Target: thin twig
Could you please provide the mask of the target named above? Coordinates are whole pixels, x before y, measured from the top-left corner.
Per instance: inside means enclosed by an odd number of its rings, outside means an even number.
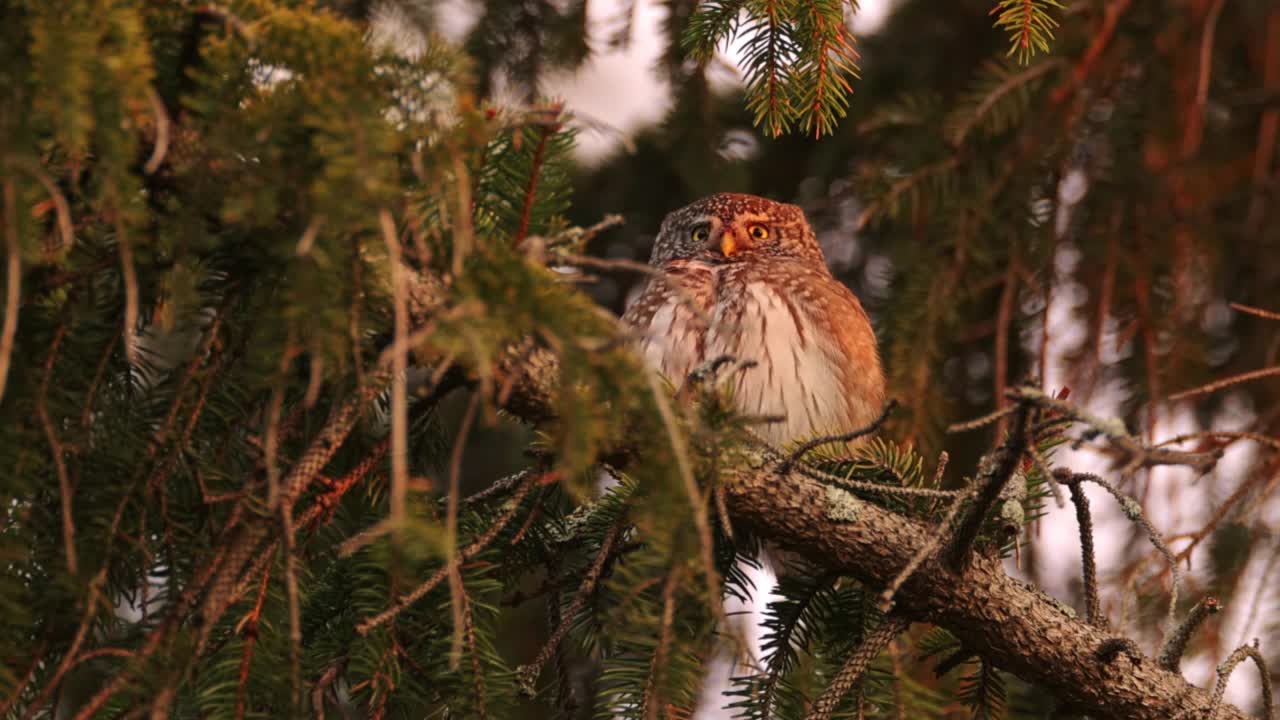
[[[1097,584],[1096,561],[1094,546],[1094,532],[1088,497],[1084,492],[1080,482],[1072,480],[1068,485],[1072,501],[1075,509],[1081,545],[1082,565],[1082,574],[1086,603],[1086,622],[1097,627],[1104,627],[1106,623],[1101,611]]]
[[[1244,644],[1244,638],[1247,637],[1256,619],[1267,592],[1275,587],[1271,583],[1271,576],[1276,567],[1280,567],[1280,545],[1276,545],[1265,565],[1261,577],[1257,583],[1252,600],[1249,607],[1248,614],[1241,628],[1240,634],[1241,639],[1239,644]]]
[[[984,458],[982,470],[977,479],[977,498],[959,525],[947,552],[947,564],[953,568],[959,568],[965,563],[987,515],[1016,471],[1027,446],[1027,409],[1025,405],[1019,404],[1012,430],[1003,444],[989,458]]]
[[[10,165],[25,171],[35,179],[45,189],[53,203],[60,237],[62,242],[61,248],[64,252],[70,250],[74,243],[73,223],[70,210],[70,206],[65,196],[59,188],[56,181],[38,163],[19,157],[11,157],[6,160]]]
[[[517,668],[517,682],[524,692],[530,695],[534,694],[535,684],[543,666],[555,653],[560,643],[568,633],[577,615],[585,605],[589,597],[594,593],[597,582],[611,553],[612,547],[624,529],[625,523],[620,521],[610,529],[603,539],[598,552],[568,607],[564,612],[559,625],[531,663]]]
[[[473,610],[470,599],[463,586],[460,593],[463,604],[462,622],[473,676],[473,689],[476,705],[476,717],[480,720],[487,720],[485,683],[476,636]]]
[[[806,720],[829,720],[849,690],[860,681],[870,665],[898,634],[905,630],[908,625],[906,620],[896,616],[888,616],[876,628],[865,635],[862,641],[847,659],[808,715]]]
[[[124,287],[125,301],[123,320],[123,337],[126,356],[131,364],[138,364],[137,332],[139,305],[139,289],[131,242],[124,228],[123,222],[119,219],[120,211],[116,209],[116,230],[118,249],[121,264],[122,282]]]
[[[806,466],[800,466],[795,470],[801,474],[829,485],[835,486],[848,491],[872,493],[900,497],[922,497],[944,499],[949,499],[960,495],[962,491],[946,490],[939,490],[928,488],[905,487],[894,485],[854,480],[842,477]]]
[[[1056,505],[1060,508],[1065,507],[1065,500],[1059,483],[1050,469],[1049,464],[1034,441],[1028,443],[1027,450],[1037,469],[1050,489]]]
[[[1248,658],[1253,660],[1259,671],[1264,710],[1262,717],[1266,720],[1275,719],[1274,706],[1274,695],[1271,680],[1264,657],[1258,648],[1256,639],[1253,645],[1244,645],[1236,649],[1217,669],[1217,677],[1210,705],[1205,717],[1212,720],[1224,696],[1229,677],[1239,663]]]
[[[259,621],[265,600],[270,576],[270,572],[262,572],[258,595],[254,607],[240,623],[244,641],[240,666],[234,717],[238,720],[244,718],[247,706],[247,693],[250,667],[255,645],[259,634],[258,627]]]
[[[1172,632],[1175,628],[1176,609],[1181,583],[1180,565],[1161,535],[1145,516],[1138,502],[1098,476],[1090,473],[1071,473],[1069,482],[1077,483],[1083,481],[1091,482],[1105,489],[1116,499],[1126,517],[1143,528],[1152,544],[1167,561],[1171,575],[1171,583],[1170,600],[1167,614],[1168,632]],[[1068,471],[1059,470],[1060,474]]]
[[[778,468],[778,474],[787,474],[797,462],[800,462],[807,453],[823,445],[838,443],[847,443],[875,432],[881,428],[898,404],[897,399],[890,399],[883,409],[880,415],[868,425],[856,430],[846,433],[819,437],[809,440],[794,450]]]
[[[1019,259],[1016,246],[1009,260],[997,309],[995,345],[994,349],[995,365],[993,376],[994,390],[994,401],[998,408],[1007,404],[1006,390],[1008,384],[1009,342],[1010,328],[1013,318],[1013,305],[1017,296]],[[1007,432],[1008,416],[1002,416],[997,423],[995,437],[1003,438]]]
[[[389,260],[394,308],[394,336],[391,369],[391,448],[390,519],[392,525],[397,528],[403,527],[406,517],[406,500],[408,484],[407,363],[408,347],[408,333],[407,295],[400,249],[393,217],[388,209],[381,209],[379,213],[379,221]]]
[[[646,370],[645,374],[653,399],[663,423],[686,495],[693,513],[694,524],[699,538],[699,552],[705,578],[708,604],[715,618],[720,621],[722,627],[728,627],[720,595],[720,581],[714,560],[714,539],[704,497],[697,484],[690,461],[690,452],[667,395],[656,373]]]
[[[1212,469],[1221,457],[1221,451],[1199,453],[1185,452],[1145,446],[1128,432],[1123,422],[1116,418],[1103,419],[1088,412],[1065,400],[1049,396],[1037,388],[1027,386],[1010,389],[1009,394],[1014,399],[1056,412],[1065,419],[1086,424],[1091,428],[1090,434],[1102,434],[1123,454],[1126,463],[1120,473],[1125,476],[1140,468],[1163,465],[1184,465],[1202,474]]]
[[[325,694],[337,678],[339,671],[339,664],[334,664],[329,666],[317,681],[311,696],[312,712],[315,720],[325,720]]]
[[[144,174],[150,175],[157,171],[163,162],[168,150],[170,142],[170,118],[159,95],[152,86],[148,86],[146,95],[155,117],[156,131],[156,137],[152,153],[143,167]]]
[[[290,679],[292,691],[292,707],[294,712],[300,712],[302,707],[301,654],[302,637],[301,622],[300,597],[297,578],[295,540],[295,528],[293,516],[293,503],[281,504],[281,520],[282,548],[285,573],[285,582],[289,621],[289,649]]]
[[[465,621],[464,605],[466,601],[457,559],[457,533],[461,467],[465,446],[478,409],[481,396],[479,392],[473,392],[460,425],[450,456],[445,533],[445,562],[449,572],[449,582],[454,625],[450,665],[455,668],[461,654]]]
[[[994,423],[1011,414],[1017,410],[1017,405],[1010,405],[999,409],[991,413],[972,420],[956,423],[949,425],[945,431],[949,434],[967,432],[978,429]]]
[[[972,495],[972,488],[961,494],[957,495],[938,525],[935,532],[929,534],[926,540],[916,551],[910,560],[898,573],[880,595],[879,608],[882,613],[888,613],[892,606],[894,597],[903,584],[911,577],[920,566],[934,557],[937,548],[950,541],[954,530],[952,525],[962,506]]]
[[[1280,320],[1280,312],[1271,311],[1240,303],[1234,302],[1228,304],[1232,309],[1266,319],[1273,320]]]
[[[21,299],[21,271],[20,242],[17,220],[16,192],[11,178],[6,177],[3,186],[3,199],[6,258],[6,300],[3,327],[0,331],[0,400],[4,397],[18,322],[18,312]]]
[[[1226,0],[1215,0],[1207,14],[1200,44],[1198,66],[1198,74],[1195,98],[1189,112],[1190,116],[1185,123],[1183,142],[1181,150],[1184,158],[1192,158],[1201,146],[1213,64],[1213,51],[1217,25]]]
[[[68,323],[64,320],[59,326],[51,343],[47,359],[44,364],[44,373],[36,400],[36,410],[49,445],[58,480],[62,515],[62,536],[68,571],[73,577],[78,573],[77,555],[75,543],[75,529],[72,504],[73,493],[63,454],[63,450],[47,406],[47,399],[49,387],[60,346],[66,334]]]
[[[534,483],[535,477],[527,474],[508,501],[509,507],[488,529],[469,545],[458,553],[458,563],[464,563],[486,548],[518,512],[522,501]],[[357,624],[356,629],[359,634],[364,635],[391,620],[406,608],[418,601],[444,580],[448,572],[447,564],[409,593],[403,596],[386,610]]]
[[[1169,396],[1168,400],[1172,402],[1210,393],[1242,383],[1267,377],[1280,375],[1280,366],[1276,366],[1247,372],[1222,379],[1197,387],[1179,392]]]
[[[1205,597],[1193,607],[1189,614],[1170,632],[1163,645],[1157,661],[1161,667],[1172,672],[1178,672],[1181,660],[1192,635],[1209,615],[1218,613],[1222,607],[1215,597]]]
[[[587,267],[604,270],[623,271],[644,275],[664,284],[690,312],[704,328],[709,328],[712,323],[711,316],[701,308],[690,291],[678,281],[660,269],[647,264],[623,258],[602,258],[559,251],[554,254],[553,263],[575,266]]]
[[[518,227],[513,238],[513,244],[518,246],[528,233],[531,220],[532,211],[536,201],[537,190],[543,164],[545,159],[547,142],[551,136],[559,131],[561,125],[557,122],[541,125],[538,143],[534,151],[527,184],[524,195]],[[559,115],[560,108],[555,106],[555,116]]]
[[[663,591],[663,607],[658,642],[650,667],[641,703],[641,717],[645,720],[658,720],[658,712],[662,704],[661,687],[665,679],[676,607],[676,594],[679,588],[683,566],[677,563],[668,571]]]

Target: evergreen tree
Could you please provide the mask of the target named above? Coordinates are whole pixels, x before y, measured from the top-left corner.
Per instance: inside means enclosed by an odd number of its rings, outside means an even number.
[[[460,43],[437,35],[438,8],[427,2],[0,0],[0,223],[5,261],[0,363],[4,520],[0,528],[0,714],[6,717],[683,718],[692,716],[713,657],[739,657],[723,703],[741,718],[1272,717],[1280,467],[1277,136],[1280,132],[1280,7],[1268,0],[900,0],[884,30],[856,42],[846,24],[857,5],[836,0],[671,0],[660,71],[674,93],[669,118],[591,169],[572,162],[577,119],[538,90],[548,72],[579,67],[601,39],[586,35],[586,1],[475,0],[476,23]],[[840,274],[872,308],[899,408],[852,457],[815,442],[794,448],[761,447],[710,371],[678,394],[641,365],[615,319],[662,214],[710,191],[752,191],[805,205]],[[765,614],[762,656],[752,659],[724,600],[759,595],[746,572],[764,538],[805,553],[812,571],[784,578]],[[1045,513],[1072,513],[1080,526],[1081,578],[1058,600],[1047,594],[1037,527]],[[1104,556],[1092,522],[1103,498],[1121,508],[1137,540]],[[744,48],[743,89],[720,96],[708,81],[717,48]],[[1111,456],[1106,473],[1079,472],[1061,451],[1087,445]],[[1226,681],[1260,670],[1253,707],[1223,702]],[[1192,686],[1180,671],[1190,657],[1221,663],[1208,688]],[[1168,513],[1193,490],[1210,502]],[[745,136],[753,152],[723,153],[726,142]],[[1170,440],[1175,421],[1196,429]],[[1114,414],[1090,408],[1119,397]]]

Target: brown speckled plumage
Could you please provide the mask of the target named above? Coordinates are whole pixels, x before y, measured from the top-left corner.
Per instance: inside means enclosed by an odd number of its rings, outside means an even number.
[[[884,402],[884,380],[873,330],[856,296],[828,272],[819,243],[800,208],[755,196],[725,193],[709,196],[666,216],[649,260],[664,276],[652,279],[622,318],[642,335],[639,345],[649,362],[676,385],[683,383],[689,372],[708,360],[724,355],[759,363],[736,376],[735,399],[742,413],[785,416],[787,421],[761,427],[762,435],[780,445],[817,434],[844,432],[867,424],[879,414]],[[720,250],[726,241],[732,245],[728,254]]]

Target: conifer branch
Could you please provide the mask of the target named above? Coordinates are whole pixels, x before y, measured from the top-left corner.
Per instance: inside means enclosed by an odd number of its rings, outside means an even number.
[[[75,542],[75,528],[72,504],[72,489],[61,444],[47,405],[49,387],[60,348],[68,328],[68,321],[65,317],[59,324],[52,341],[44,365],[44,372],[36,399],[36,412],[44,431],[50,450],[58,481],[62,515],[62,538],[68,572],[73,576],[78,574],[78,566]]]
[[[1007,484],[1014,476],[1027,446],[1027,408],[1021,405],[1015,415],[1013,430],[1001,446],[989,457],[983,460],[976,482],[976,500],[961,521],[949,543],[946,553],[946,563],[953,569],[961,566],[967,559],[983,523]]]
[[[550,124],[541,124],[539,131],[539,138],[532,160],[517,229],[513,236],[513,244],[518,246],[528,234],[532,212],[538,192],[538,184],[546,154],[546,147],[549,138],[560,130],[560,125],[557,121]],[[561,109],[554,105],[554,114],[558,117]]]
[[[456,563],[466,562],[483,550],[490,544],[520,510],[522,502],[537,478],[533,474],[523,473],[521,481],[507,503],[508,507],[494,522],[490,527],[470,544],[458,552]],[[409,593],[401,597],[386,610],[373,617],[364,619],[356,625],[356,630],[360,635],[365,635],[390,621],[406,608],[415,603],[441,583],[447,576],[450,566],[446,565],[435,573]]]
[[[962,567],[953,569],[941,562],[928,562],[898,594],[894,610],[910,620],[932,622],[953,632],[965,645],[997,665],[1068,700],[1082,712],[1139,720],[1167,720],[1192,701],[1207,705],[1210,694],[1187,683],[1183,678],[1139,658],[1121,678],[1096,652],[1114,638],[1065,612],[1059,603],[1038,590],[1006,575],[998,559],[978,552]],[[723,468],[721,478],[728,508],[737,521],[788,550],[800,552],[828,569],[849,574],[868,583],[881,584],[905,567],[934,530],[869,502],[851,499],[836,512],[825,486],[806,477],[798,468],[787,475],[776,472],[784,457],[773,451],[747,452],[741,464]],[[523,379],[515,385],[525,397],[512,396],[508,408],[527,408],[529,418],[547,418],[557,376],[554,361],[522,368]],[[1227,705],[1215,720],[1245,720],[1244,714]],[[848,512],[856,513],[856,522],[847,521]],[[1193,463],[1201,458],[1187,453]]]
[[[12,177],[5,177],[2,185],[3,199],[3,221],[4,225],[6,269],[5,277],[6,295],[3,324],[0,328],[0,400],[4,398],[18,323],[18,313],[21,300],[21,283],[22,277],[19,234],[17,222],[17,204],[14,183]]]
[[[1183,620],[1167,637],[1158,656],[1158,662],[1162,668],[1175,672],[1179,671],[1180,661],[1193,634],[1209,615],[1218,613],[1222,605],[1214,597],[1205,597],[1193,607],[1189,614]]]
[[[1211,720],[1216,717],[1216,713],[1222,702],[1230,676],[1238,665],[1246,659],[1252,659],[1259,671],[1263,709],[1262,717],[1266,720],[1275,719],[1274,702],[1274,693],[1270,674],[1264,657],[1260,651],[1256,639],[1253,645],[1244,645],[1236,649],[1217,669],[1217,677],[1208,710],[1205,717]]]
[[[1101,612],[1097,582],[1096,563],[1094,547],[1094,534],[1088,497],[1084,492],[1079,480],[1068,473],[1064,473],[1076,514],[1081,545],[1082,571],[1086,609],[1085,617],[1087,622],[1098,627],[1104,627],[1108,624]]]
[[[605,566],[611,555],[613,546],[626,526],[626,523],[617,523],[606,533],[598,551],[568,607],[564,612],[559,626],[554,629],[551,636],[539,651],[533,662],[516,669],[517,681],[522,691],[529,696],[536,694],[535,685],[544,665],[551,659],[589,598],[595,591],[596,585]]]
[[[909,624],[905,619],[892,615],[884,618],[880,625],[866,634],[859,645],[846,660],[835,677],[819,699],[806,720],[829,720],[849,690],[859,683],[870,665],[879,655]]]
[[[261,578],[257,599],[251,611],[240,621],[241,628],[240,632],[244,638],[239,673],[239,677],[236,696],[235,715],[236,720],[240,720],[244,718],[247,706],[247,696],[249,677],[249,672],[255,646],[258,639],[259,631],[258,627],[267,591],[270,576],[270,572],[263,572]]]
[[[1170,402],[1174,402],[1202,395],[1209,394],[1228,387],[1255,380],[1280,375],[1280,366],[1276,366],[1247,372],[1225,378],[1197,387],[1175,393],[1167,398]]]
[[[779,472],[788,473],[796,463],[802,461],[804,456],[813,450],[824,445],[839,443],[847,443],[875,432],[881,428],[898,404],[897,399],[890,399],[883,409],[880,415],[868,425],[853,431],[841,434],[817,437],[806,442],[792,452],[780,466]]]

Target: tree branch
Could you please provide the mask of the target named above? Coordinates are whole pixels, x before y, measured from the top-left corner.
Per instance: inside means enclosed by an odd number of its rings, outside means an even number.
[[[966,645],[1003,669],[1051,691],[1086,714],[1133,720],[1167,720],[1188,704],[1209,707],[1212,694],[1190,684],[1178,674],[1160,668],[1153,659],[1125,654],[1101,659],[1098,651],[1116,638],[1074,616],[1061,603],[1033,587],[1007,576],[999,559],[977,552],[969,562],[953,570],[941,558],[932,558],[898,590],[894,610],[908,620],[932,622],[952,632]],[[785,459],[764,451],[744,450],[739,464],[725,468],[721,477],[727,507],[734,519],[787,550],[798,552],[825,567],[842,572],[874,586],[884,586],[912,561],[936,530],[805,476],[799,471],[780,472]],[[511,380],[514,390],[503,409],[534,424],[553,417],[556,359],[548,353],[535,353],[536,360],[521,364],[515,352],[499,372],[519,374]],[[1232,706],[1222,705],[1210,720],[1243,720],[1246,716]]]

